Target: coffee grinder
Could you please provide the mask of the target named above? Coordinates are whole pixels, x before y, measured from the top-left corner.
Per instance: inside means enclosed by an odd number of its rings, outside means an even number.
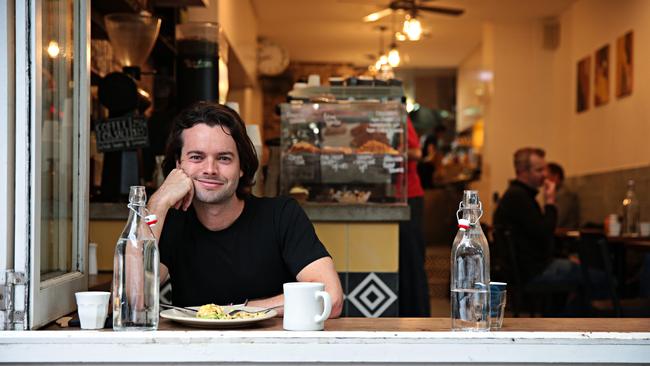
[[[178,106],[180,110],[198,101],[207,101],[225,103],[228,90],[227,60],[228,46],[219,24],[210,22],[189,22],[176,25],[177,50],[178,50],[176,61]]]
[[[145,14],[114,13],[105,16],[106,29],[115,57],[122,67],[122,71],[109,73],[99,81],[98,92],[100,103],[109,110],[108,119],[97,123],[95,128],[99,150],[104,153],[101,189],[102,201],[115,201],[128,196],[130,185],[140,185],[141,171],[138,156],[141,148],[148,146],[148,132],[143,113],[152,104],[149,94],[138,86],[142,66],[151,52],[160,29],[161,19]]]

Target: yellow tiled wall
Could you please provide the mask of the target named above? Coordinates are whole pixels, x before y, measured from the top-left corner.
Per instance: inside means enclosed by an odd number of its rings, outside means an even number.
[[[349,272],[397,272],[398,266],[398,223],[350,223],[349,226],[349,236],[348,240],[349,250]]]
[[[325,246],[332,257],[337,272],[348,272],[347,232],[347,229],[344,224],[334,223],[315,223],[315,229],[318,237]]]
[[[317,234],[334,259],[336,270],[340,272],[397,272],[398,266],[398,223],[320,223],[316,222],[315,226]]]

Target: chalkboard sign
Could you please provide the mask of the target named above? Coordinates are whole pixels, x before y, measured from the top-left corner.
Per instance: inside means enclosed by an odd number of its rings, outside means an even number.
[[[95,128],[97,144],[97,149],[101,152],[106,152],[128,150],[143,147],[147,147],[149,143],[148,138],[148,129],[145,117],[131,116],[123,116],[102,121],[96,124]]]

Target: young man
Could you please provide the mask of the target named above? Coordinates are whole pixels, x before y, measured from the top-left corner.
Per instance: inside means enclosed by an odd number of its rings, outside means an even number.
[[[258,198],[250,194],[258,164],[254,148],[245,131],[245,125],[236,112],[222,105],[200,102],[181,112],[174,122],[168,143],[163,167],[166,175],[165,181],[149,200],[149,210],[159,218],[153,232],[159,239],[161,279],[169,273],[172,285],[172,302],[179,306],[192,306],[214,303],[218,304],[237,303],[248,300],[250,305],[265,307],[283,304],[282,284],[286,282],[322,282],[332,298],[332,317],[338,317],[342,311],[343,297],[340,281],[331,258],[315,233],[313,226],[296,201],[290,198]]]

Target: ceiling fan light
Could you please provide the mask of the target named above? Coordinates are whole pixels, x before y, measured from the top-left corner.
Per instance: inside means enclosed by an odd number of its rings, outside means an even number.
[[[397,48],[393,48],[389,51],[388,55],[387,60],[388,58],[388,64],[392,67],[398,67],[400,63],[400,56],[399,52]]]
[[[416,41],[420,39],[422,34],[422,27],[420,22],[417,18],[413,17],[407,16],[404,22],[403,27],[403,32],[410,41]]]

